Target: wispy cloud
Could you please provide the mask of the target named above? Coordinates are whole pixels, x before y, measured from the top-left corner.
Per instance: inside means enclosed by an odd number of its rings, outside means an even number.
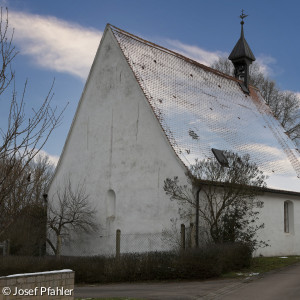
[[[297,92],[295,93],[300,103],[300,92]]]
[[[15,29],[14,41],[21,51],[21,55],[25,55],[29,56],[33,63],[43,68],[59,72],[68,73],[84,80],[86,79],[103,32],[94,28],[89,28],[81,26],[75,23],[65,21],[52,16],[44,16],[14,11],[10,11],[9,16],[9,22]],[[163,42],[166,47],[183,55],[209,66],[221,56],[228,56],[228,53],[220,51],[208,51],[200,47],[183,43],[177,40],[164,39]],[[260,66],[260,70],[266,75],[272,75],[272,64],[276,63],[275,59],[269,56],[264,55],[257,58]]]
[[[38,156],[44,157],[48,157],[49,161],[52,165],[56,167],[57,164],[59,160],[59,156],[51,155],[47,152],[43,150],[40,150],[38,154]]]
[[[43,68],[71,74],[85,80],[92,63],[94,57],[103,32],[92,28],[88,28],[50,16],[44,16],[12,11],[10,11],[9,21],[15,29],[15,34],[14,41],[21,50],[21,55],[28,55],[34,63]],[[215,52],[208,51],[196,46],[185,44],[179,41],[166,39],[165,42],[167,47],[201,63],[206,65],[210,65],[221,56],[225,54],[219,51]]]
[[[259,71],[263,73],[263,74],[267,76],[271,76],[274,75],[274,72],[271,66],[276,64],[276,59],[270,56],[266,55],[261,55],[257,57],[257,61],[259,65]]]
[[[166,39],[165,41],[166,47],[172,50],[190,58],[201,63],[205,65],[210,66],[221,57],[228,57],[230,53],[219,51],[207,51],[200,47],[191,45],[185,44],[177,40],[172,40]],[[272,76],[274,72],[273,71],[272,66],[276,64],[276,59],[270,56],[264,55],[260,55],[256,58],[259,65],[259,71],[263,73],[264,75],[268,76]]]
[[[43,16],[13,11],[9,12],[9,22],[15,29],[14,43],[21,49],[21,55],[28,55],[34,63],[44,68],[74,75],[84,80],[87,76],[97,49],[100,40],[102,35],[102,32],[93,28],[86,28],[74,23],[67,22],[50,16]]]
[[[164,42],[166,42],[168,48],[192,59],[201,63],[209,66],[210,65],[214,62],[221,56],[227,55],[226,54],[226,53],[219,51],[214,52],[205,50],[197,46],[196,46],[185,44],[177,40],[170,40],[168,39]]]

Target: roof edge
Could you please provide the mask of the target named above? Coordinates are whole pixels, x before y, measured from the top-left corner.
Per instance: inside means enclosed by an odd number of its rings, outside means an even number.
[[[119,28],[109,23],[106,25],[112,27],[112,30],[115,30],[136,40],[144,43],[151,47],[160,49],[162,51],[186,61],[199,67],[200,67],[205,70],[225,78],[239,83],[243,83],[243,81],[236,78],[232,76],[207,66],[198,62],[179,53],[149,41],[141,38],[137,36]],[[258,88],[252,85],[248,85],[250,86],[257,90],[258,90]]]
[[[263,187],[245,186],[248,187],[250,189],[256,190],[259,192],[267,192],[272,193],[289,195],[296,196],[300,197],[300,192],[297,192],[285,190],[275,189],[271,188]],[[211,181],[207,180],[195,179],[194,183],[196,186],[207,185],[211,185],[223,187],[227,187],[229,185],[233,187],[235,186],[237,187],[241,185],[235,184],[227,184],[229,183]]]
[[[67,145],[68,142],[70,138],[71,134],[73,128],[82,102],[87,88],[87,85],[91,76],[92,71],[94,67],[96,59],[97,58],[100,51],[101,46],[105,36],[110,29],[111,31],[109,24],[107,24],[104,30],[97,49],[91,66],[86,80],[82,91],[77,104],[76,110],[71,123],[66,139],[59,158],[58,162],[56,166],[52,177],[49,183],[47,188],[46,193],[50,193],[49,192],[60,167]]]

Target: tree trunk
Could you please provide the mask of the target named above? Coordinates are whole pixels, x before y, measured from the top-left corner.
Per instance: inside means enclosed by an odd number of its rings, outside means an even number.
[[[60,257],[61,251],[61,236],[59,235],[57,235],[56,250],[56,257]]]

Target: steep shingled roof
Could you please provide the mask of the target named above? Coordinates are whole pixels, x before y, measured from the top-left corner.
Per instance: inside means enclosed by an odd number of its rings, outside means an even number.
[[[144,40],[113,26],[109,25],[120,46],[120,47],[169,141],[174,150],[183,163],[188,167],[194,163],[196,159],[213,158],[212,148],[236,152],[241,155],[250,154],[251,158],[269,178],[266,185],[270,188],[295,192],[300,192],[300,155],[294,144],[285,133],[283,128],[273,116],[269,108],[265,103],[257,89],[250,86],[250,96],[244,95],[236,79],[221,73],[174,52]]]

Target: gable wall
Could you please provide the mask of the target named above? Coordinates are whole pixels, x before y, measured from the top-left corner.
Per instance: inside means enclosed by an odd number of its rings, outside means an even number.
[[[101,43],[86,86],[53,181],[49,191],[49,200],[51,201],[58,187],[69,174],[71,179],[74,184],[84,180],[86,184],[86,190],[97,209],[99,221],[102,227],[100,234],[104,236],[114,234],[116,229],[121,229],[122,234],[160,232],[165,228],[170,226],[170,219],[177,216],[177,208],[175,203],[170,201],[163,190],[163,181],[168,177],[178,176],[185,179],[184,167],[169,144],[161,128],[109,28]],[[108,203],[110,197],[108,191],[112,189],[116,195],[116,202],[115,217],[110,217],[113,207]],[[95,246],[95,238],[85,238],[85,245]],[[90,251],[86,249],[81,252],[86,254]],[[77,249],[83,246],[78,243]],[[80,235],[81,242],[84,237]]]

